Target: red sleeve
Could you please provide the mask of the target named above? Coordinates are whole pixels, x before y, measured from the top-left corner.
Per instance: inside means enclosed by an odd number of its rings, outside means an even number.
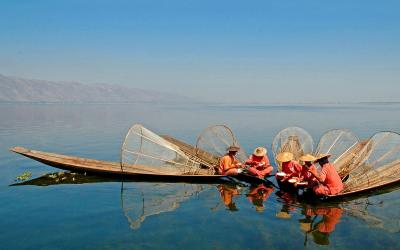
[[[320,176],[321,181],[324,182],[325,182],[326,177],[328,170],[325,164],[322,168],[322,169],[319,176]]]
[[[246,162],[246,164],[250,165],[251,164],[253,163],[253,159],[252,155],[250,155]]]
[[[270,166],[270,164],[268,156],[265,155],[263,160],[265,164],[266,167]]]

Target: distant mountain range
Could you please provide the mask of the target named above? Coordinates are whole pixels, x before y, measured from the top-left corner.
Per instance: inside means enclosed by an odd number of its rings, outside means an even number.
[[[171,93],[160,92],[107,84],[85,84],[77,82],[60,82],[41,80],[37,80],[5,76],[0,74],[0,102],[33,102],[78,103],[132,103],[141,102],[164,103],[171,103],[194,102],[189,98]]]

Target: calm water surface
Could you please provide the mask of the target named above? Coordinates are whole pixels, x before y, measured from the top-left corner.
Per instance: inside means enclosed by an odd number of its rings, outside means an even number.
[[[225,106],[167,106],[138,104],[116,105],[99,105],[0,104],[0,201],[1,229],[0,240],[2,249],[105,249],[144,249],[153,248],[174,249],[178,248],[193,249],[319,248],[385,248],[400,249],[400,190],[394,191],[368,197],[364,196],[340,203],[309,204],[296,200],[273,187],[223,183],[215,184],[159,183],[113,180],[89,176],[60,175],[53,178],[40,177],[48,173],[54,173],[62,171],[9,152],[7,148],[18,145],[40,150],[111,161],[119,161],[119,150],[126,132],[133,123],[140,123],[159,134],[169,134],[193,144],[198,133],[205,127],[215,124],[227,124],[232,128],[247,152],[258,146],[270,147],[274,135],[282,129],[293,125],[305,128],[314,138],[316,145],[323,132],[333,128],[347,128],[353,130],[361,138],[366,138],[378,131],[387,130],[400,131],[400,104],[321,105]],[[14,178],[26,171],[32,172],[31,185],[9,186],[16,183]]]

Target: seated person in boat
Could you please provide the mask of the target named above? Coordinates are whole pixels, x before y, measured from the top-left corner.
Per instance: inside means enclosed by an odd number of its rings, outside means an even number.
[[[295,178],[299,178],[301,173],[302,167],[299,163],[293,160],[294,158],[293,154],[289,152],[282,152],[277,155],[276,160],[281,163],[282,168],[282,172],[286,175],[280,176],[278,172],[276,176],[276,177],[278,181],[283,182],[285,182],[290,179]]]
[[[310,169],[317,170],[314,164],[313,163],[316,159],[313,155],[309,154],[305,154],[298,159],[302,162],[303,162],[302,169],[300,173],[300,177],[298,180],[298,182],[307,182],[307,186],[312,187],[316,185],[317,183],[316,179],[315,178],[311,173],[309,170]]]
[[[264,178],[265,176],[269,174],[273,171],[273,167],[270,165],[268,157],[266,148],[262,147],[257,147],[254,151],[253,153],[248,159],[245,164],[250,166],[248,170],[249,173],[260,178]]]
[[[310,172],[316,179],[320,184],[314,187],[313,190],[317,195],[334,195],[340,193],[344,188],[342,181],[340,177],[334,167],[329,161],[328,158],[332,155],[328,154],[321,154],[316,157],[316,160],[322,168],[320,172],[315,169],[309,169]]]
[[[228,153],[220,159],[220,165],[219,163],[218,173],[221,175],[236,175],[242,172],[242,164],[237,160],[235,156],[239,150],[240,148],[236,146],[231,146],[227,148]]]

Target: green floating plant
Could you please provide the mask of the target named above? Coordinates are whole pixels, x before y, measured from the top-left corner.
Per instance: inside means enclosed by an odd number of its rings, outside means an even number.
[[[29,179],[32,175],[30,172],[25,172],[22,174],[23,175],[17,176],[15,180],[18,181],[25,181]]]

